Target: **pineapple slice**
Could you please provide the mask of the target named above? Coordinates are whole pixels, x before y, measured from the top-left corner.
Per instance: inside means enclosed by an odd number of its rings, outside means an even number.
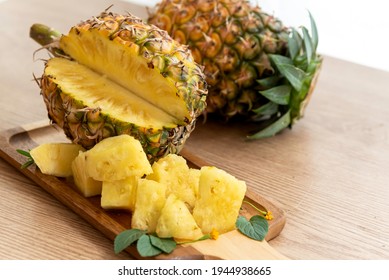
[[[195,220],[205,234],[210,233],[213,229],[218,231],[221,234],[234,229],[236,220],[246,191],[246,183],[238,179],[224,171],[215,167],[206,166],[201,168],[201,172],[199,186],[199,197],[195,204],[193,215]]]
[[[122,180],[112,181],[104,181],[102,185],[101,200],[101,207],[105,209],[120,209],[134,211],[136,198],[137,184],[139,177],[133,176]]]
[[[68,177],[72,176],[72,172],[71,165],[74,159],[78,156],[79,152],[84,150],[81,146],[76,144],[70,143],[46,143],[38,146],[30,151],[30,154],[33,159],[35,163],[43,174],[52,175],[59,177]]]
[[[94,180],[93,178],[89,176],[86,170],[86,153],[80,151],[78,156],[72,162],[71,166],[74,182],[79,191],[86,197],[96,196],[101,194],[102,188],[102,182]]]
[[[152,180],[144,179],[139,179],[138,184],[136,198],[135,207],[132,218],[132,222],[131,224],[132,228],[146,230],[151,233],[155,231],[158,219],[161,211],[165,203],[166,199],[166,185]]]
[[[196,194],[197,184],[195,178],[192,177],[190,170],[184,158],[175,154],[170,154],[158,160],[158,161],[153,163],[152,170],[153,168],[153,173],[147,176],[147,178],[165,184],[167,187],[167,192],[166,196],[169,196],[169,194],[173,193],[180,199],[187,203],[191,210],[193,208],[196,198]],[[190,181],[189,178],[192,178]]]
[[[184,202],[178,198],[175,194],[170,194],[168,197],[159,217],[156,229],[156,233],[159,237],[163,238],[167,238],[171,237],[182,240],[196,240],[202,237],[203,235],[202,231],[196,223],[192,215]]]
[[[86,162],[87,173],[94,179],[100,181],[112,181],[121,180],[133,176],[137,176],[141,177],[145,174],[148,174],[152,172],[152,168],[142,147],[139,141],[133,137],[125,134],[120,136],[110,137],[105,139],[98,143],[91,149],[87,151]]]

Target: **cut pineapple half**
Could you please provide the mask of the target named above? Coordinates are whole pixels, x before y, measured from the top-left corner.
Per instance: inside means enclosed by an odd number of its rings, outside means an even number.
[[[207,85],[201,67],[195,62],[187,46],[182,45],[175,41],[164,31],[129,14],[121,15],[105,11],[99,15],[83,21],[71,28],[69,33],[53,39],[56,51],[52,52],[55,57],[48,60],[40,82],[41,93],[47,108],[49,118],[63,129],[68,138],[87,149],[91,148],[103,139],[122,134],[129,134],[140,141],[150,163],[170,153],[179,153],[195,126],[196,119],[204,110],[206,106]],[[31,33],[41,38],[46,36],[52,38],[52,33]]]
[[[54,78],[63,95],[67,95],[73,99],[82,101],[83,105],[90,108],[99,108],[112,118],[118,119],[122,119],[146,128],[154,128],[161,129],[165,127],[176,127],[177,119],[173,116],[152,105],[146,100],[139,97],[131,90],[123,87],[113,82],[105,76],[97,73],[77,62],[62,58],[54,58],[49,60],[45,71],[46,75]]]

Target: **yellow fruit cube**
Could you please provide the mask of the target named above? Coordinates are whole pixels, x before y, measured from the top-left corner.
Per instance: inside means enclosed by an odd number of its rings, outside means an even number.
[[[81,146],[76,144],[70,143],[46,143],[38,146],[30,151],[30,154],[36,164],[42,173],[49,175],[52,175],[60,177],[68,177],[72,176],[72,172],[71,165],[74,159],[78,156],[79,152],[84,150]]]
[[[171,193],[168,197],[159,217],[156,229],[156,233],[159,237],[163,238],[167,238],[171,237],[182,240],[196,240],[202,237],[203,235],[202,231],[196,223],[192,215],[184,202],[175,195]]]
[[[201,172],[199,186],[199,197],[195,204],[193,215],[195,220],[205,234],[209,233],[213,230],[224,233],[234,229],[241,205],[244,198],[247,187],[245,182],[238,179],[224,171],[215,167],[206,166],[201,168]]]
[[[167,187],[167,196],[172,193],[182,200],[187,203],[190,208],[193,208],[196,198],[195,193],[197,188],[197,184],[195,182],[195,177],[192,176],[196,173],[191,174],[190,170],[184,158],[180,156],[174,154],[170,154],[160,159],[152,165],[153,173],[147,176],[147,178],[165,184]],[[190,181],[189,178],[193,178]]]
[[[155,231],[158,219],[161,211],[165,203],[166,199],[166,185],[152,180],[144,179],[139,179],[138,184],[136,197],[135,208],[132,218],[132,227],[137,229],[146,230],[151,233]]]
[[[132,176],[122,180],[112,181],[104,181],[102,185],[101,200],[101,207],[105,209],[120,209],[134,211],[135,207],[136,196],[137,188],[137,184],[139,177]]]
[[[86,159],[86,165],[88,174],[97,181],[112,181],[121,180],[133,176],[137,176],[141,177],[152,172],[152,168],[142,147],[139,141],[133,137],[128,135],[121,135],[119,136],[111,137],[104,139],[87,152]]]
[[[86,197],[96,196],[101,194],[102,188],[102,182],[94,180],[93,178],[89,176],[86,170],[86,153],[80,151],[78,156],[74,159],[71,165],[74,182],[79,191]]]

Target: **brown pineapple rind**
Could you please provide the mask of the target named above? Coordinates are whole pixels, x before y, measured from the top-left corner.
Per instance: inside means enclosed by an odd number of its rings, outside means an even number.
[[[237,116],[248,116],[252,108],[257,108],[269,101],[258,94],[259,87],[256,80],[273,74],[274,70],[268,55],[276,53],[283,55],[287,54],[288,31],[278,19],[265,13],[258,7],[252,7],[247,1],[225,0],[212,1],[208,0],[193,1],[187,0],[176,1],[164,0],[157,7],[156,11],[150,15],[149,22],[165,30],[181,43],[188,45],[192,51],[195,61],[205,66],[206,81],[210,86],[207,101],[206,111],[210,113],[215,112],[227,119]]]

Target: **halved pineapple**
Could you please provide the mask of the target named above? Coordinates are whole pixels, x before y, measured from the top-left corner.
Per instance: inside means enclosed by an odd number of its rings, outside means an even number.
[[[79,152],[84,150],[80,145],[69,143],[45,143],[36,147],[30,151],[30,154],[36,164],[42,173],[49,175],[53,175],[59,177],[68,177],[72,175],[71,165],[74,159],[78,156]]]
[[[133,213],[132,220],[131,224],[132,228],[146,230],[151,233],[155,232],[155,231],[160,214],[166,200],[166,185],[152,180],[144,179],[139,179],[138,182],[137,192],[135,205],[135,209]]]
[[[196,240],[202,237],[203,234],[200,228],[196,223],[191,213],[184,202],[178,198],[175,194],[171,193],[168,197],[164,206],[162,209],[156,228],[156,233],[159,237],[163,238],[167,238],[172,237],[176,239],[183,240]]]
[[[140,141],[151,163],[166,154],[179,152],[195,125],[196,118],[202,113],[206,106],[207,85],[201,67],[195,63],[188,48],[171,39],[165,31],[148,24],[131,14],[121,15],[105,11],[99,15],[81,22],[70,29],[69,33],[61,36],[38,24],[32,26],[30,35],[39,42],[53,41],[54,48],[50,49],[55,57],[48,60],[40,82],[41,92],[47,108],[49,117],[52,121],[60,126],[71,140],[89,149],[104,138],[125,134],[131,135]]]
[[[180,199],[187,203],[192,210],[196,199],[196,193],[197,185],[194,177],[190,175],[190,170],[184,158],[180,156],[174,154],[170,154],[160,159],[152,164],[153,173],[147,176],[147,178],[165,184],[167,187],[167,197],[172,193],[176,195]],[[190,177],[193,180],[189,180]]]
[[[199,197],[195,204],[193,212],[193,217],[204,233],[211,233],[212,230],[216,230],[220,233],[224,233],[234,229],[236,220],[246,191],[246,182],[239,180],[225,171],[212,166],[206,166],[201,168],[201,172],[199,186]]]
[[[74,182],[79,191],[86,197],[96,196],[101,194],[102,188],[102,182],[95,180],[87,174],[86,165],[86,153],[80,151],[78,156],[74,159],[71,165],[72,173]]]
[[[125,134],[119,136],[107,138],[98,143],[91,149],[86,152],[86,169],[88,174],[94,179],[100,181],[112,181],[125,179],[132,176],[136,176],[141,177],[146,174],[150,174],[152,170],[151,166],[143,149],[139,141],[133,137]]]
[[[137,187],[139,177],[135,176],[132,176],[122,180],[112,181],[104,181],[102,185],[101,200],[101,207],[105,209],[120,209],[125,210],[134,211],[135,207]]]

